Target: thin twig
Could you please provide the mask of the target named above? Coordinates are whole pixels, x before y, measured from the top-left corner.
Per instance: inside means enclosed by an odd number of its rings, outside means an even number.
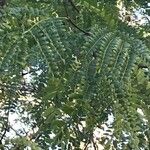
[[[85,145],[84,150],[87,150],[87,148],[90,142],[90,140],[89,138],[86,144],[85,142]]]
[[[66,3],[65,0],[63,0],[63,4],[65,11],[67,18],[69,15],[66,7]]]
[[[95,142],[94,141],[93,137],[92,136],[92,141],[94,149],[94,150],[98,150],[98,148]]]

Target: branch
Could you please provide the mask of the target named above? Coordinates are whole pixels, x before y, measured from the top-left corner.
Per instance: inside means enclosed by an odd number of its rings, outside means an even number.
[[[4,8],[2,7],[6,4],[6,0],[0,0],[0,7],[1,7]]]
[[[79,13],[79,10],[78,9],[72,0],[68,0],[71,4],[74,9]]]
[[[4,130],[4,131],[0,139],[0,143],[2,143],[2,141],[4,138],[9,128],[9,114],[10,110],[9,112],[10,106],[10,99],[9,99],[8,112],[6,113],[7,117],[6,124]]]
[[[90,33],[85,31],[77,26],[68,16],[67,19],[75,28],[76,28],[80,31],[84,33],[85,35],[90,36],[92,35]]]
[[[30,135],[29,136],[30,140],[33,140],[34,138],[35,142],[37,142],[38,139],[42,136],[43,132],[41,129],[44,127],[45,123],[49,118],[51,115],[52,114],[54,113],[54,109],[47,117],[44,121],[42,120],[38,130],[37,132]]]
[[[79,27],[73,22],[69,16],[68,11],[67,9],[65,0],[63,0],[63,3],[66,15],[68,21],[76,28],[80,31],[84,33],[85,35],[90,36],[92,35],[90,33],[85,31]]]
[[[14,131],[17,136],[22,137],[12,126],[9,126],[11,130],[12,129]]]

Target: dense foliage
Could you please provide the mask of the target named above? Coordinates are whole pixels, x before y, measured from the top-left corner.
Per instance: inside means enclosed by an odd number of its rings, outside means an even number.
[[[20,0],[13,0],[1,4],[0,13],[0,115],[0,146],[2,150],[7,149],[21,150],[30,148],[34,150],[43,149],[43,150],[59,148],[65,150],[80,150],[101,149],[100,146],[107,150],[111,149],[136,150],[140,149],[149,150],[150,144],[150,115],[149,117],[150,97],[150,51],[149,24],[148,20],[149,14],[148,3],[137,0],[135,2],[127,0],[118,1],[114,0],[109,1],[103,0],[75,0],[28,0],[24,1]],[[120,18],[121,10],[117,7],[118,3],[123,3],[126,10],[134,13],[133,9],[137,9],[144,8],[146,19],[145,24],[131,24],[135,21],[126,18],[131,16],[124,15]],[[15,129],[10,119],[17,114],[19,121],[25,125],[20,125],[19,130]],[[10,135],[15,132],[14,136]]]

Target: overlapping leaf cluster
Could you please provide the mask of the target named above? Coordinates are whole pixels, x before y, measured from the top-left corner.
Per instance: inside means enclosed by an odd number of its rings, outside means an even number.
[[[34,149],[44,149],[60,147],[65,150],[68,149],[88,149],[88,145],[92,144],[96,150],[99,144],[103,145],[105,149],[113,148],[114,149],[137,149],[141,148],[148,149],[149,143],[149,118],[148,114],[149,110],[150,87],[149,76],[149,49],[142,40],[138,39],[138,35],[134,35],[122,30],[117,26],[121,24],[117,16],[117,10],[113,3],[109,7],[106,2],[99,2],[84,0],[75,2],[66,0],[53,2],[45,1],[32,1],[25,3],[16,0],[17,7],[12,4],[13,2],[1,10],[0,41],[0,60],[0,73],[1,77],[0,86],[1,97],[0,106],[1,113],[0,126],[0,139],[2,148],[22,149],[28,146]],[[21,119],[32,129],[36,129],[36,132],[16,134],[15,140],[9,140],[6,133],[13,129],[9,124],[9,115],[15,112],[23,113],[26,112],[32,116]],[[107,124],[108,128],[112,129],[110,139],[108,136],[99,138],[95,141],[93,132],[97,128],[101,128],[103,124]],[[146,64],[147,74],[140,67],[140,63]],[[114,118],[112,123],[106,123],[110,115]],[[142,110],[145,116],[142,116],[137,112],[138,108]],[[110,12],[115,16],[111,19]],[[32,94],[33,101],[29,98]],[[132,30],[126,24],[126,28]]]

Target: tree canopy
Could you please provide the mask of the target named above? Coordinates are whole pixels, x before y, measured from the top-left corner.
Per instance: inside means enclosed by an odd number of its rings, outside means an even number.
[[[150,27],[149,5],[148,1],[138,0],[70,0],[13,0],[7,1],[1,0],[0,3],[0,117],[0,149],[5,150],[46,150],[50,149],[75,150],[99,150],[103,149],[108,150],[149,150],[150,144],[150,40]],[[20,124],[17,130],[15,127],[18,121]],[[12,119],[17,114],[16,120]],[[143,17],[138,18],[139,15]]]

